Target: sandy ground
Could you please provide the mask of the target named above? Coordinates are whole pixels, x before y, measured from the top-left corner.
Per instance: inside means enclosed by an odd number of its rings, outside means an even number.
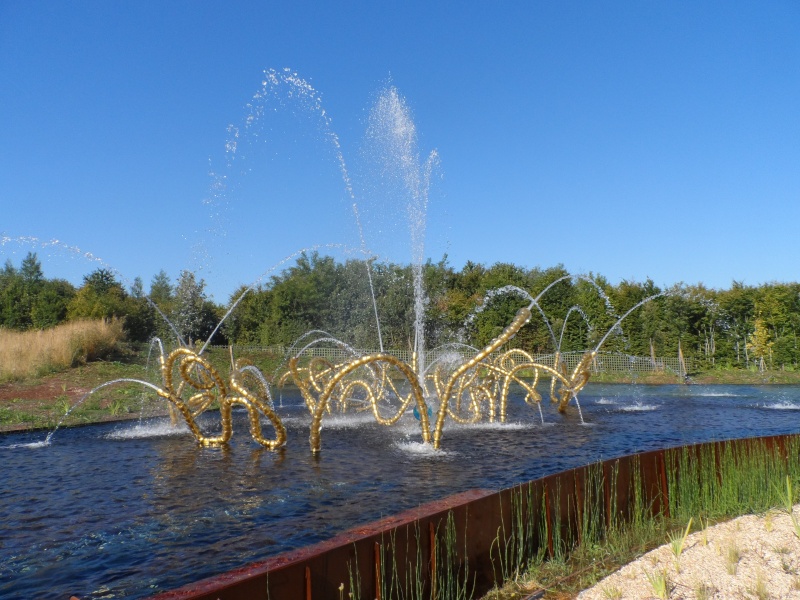
[[[791,517],[784,511],[773,510],[762,516],[749,515],[696,532],[687,537],[679,560],[669,543],[646,554],[577,596],[581,600],[638,599],[662,598],[677,599],[800,599],[800,541]],[[667,595],[658,593],[659,579],[666,579]],[[794,514],[800,534],[800,504],[794,507]]]

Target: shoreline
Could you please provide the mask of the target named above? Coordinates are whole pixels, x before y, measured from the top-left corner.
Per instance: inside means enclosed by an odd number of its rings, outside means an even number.
[[[766,371],[762,373],[743,370],[732,370],[724,370],[706,371],[689,374],[687,380],[674,374],[660,373],[613,374],[607,373],[593,374],[588,383],[640,385],[754,385],[800,385],[800,371]]]
[[[97,361],[77,368],[23,380],[0,383],[0,433],[51,430],[64,416],[67,407],[74,408],[90,390],[105,382],[120,378],[133,377],[138,378],[145,374],[142,367],[125,363]],[[593,373],[588,384],[653,386],[662,385],[684,385],[771,386],[800,385],[800,371],[767,371],[763,373],[745,370],[721,369],[690,374],[686,379],[672,373],[661,372],[637,373]],[[97,423],[138,419],[141,405],[141,393],[128,391],[107,389],[93,396],[90,401],[61,425],[67,427]],[[152,415],[153,406],[149,406],[148,414]]]

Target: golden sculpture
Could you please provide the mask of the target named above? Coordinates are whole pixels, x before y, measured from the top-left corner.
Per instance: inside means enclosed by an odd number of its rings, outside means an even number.
[[[177,423],[177,414],[182,415],[188,426],[200,444],[204,446],[219,446],[227,443],[232,435],[231,411],[234,405],[244,406],[249,413],[251,434],[254,440],[272,451],[284,445],[286,440],[286,430],[282,422],[266,400],[268,394],[263,379],[254,376],[241,362],[237,362],[232,369],[229,385],[225,383],[215,368],[199,354],[188,348],[177,348],[166,357],[160,356],[163,385],[157,392],[159,396],[169,401],[170,413],[173,423]],[[203,434],[196,421],[197,417],[216,400],[219,404],[222,432],[220,436],[210,437]],[[276,437],[272,441],[263,437],[260,416],[262,414],[268,418],[275,429]],[[173,384],[176,364],[181,380],[177,387]],[[188,399],[184,399],[184,393],[189,392],[186,387],[196,390]],[[259,393],[255,393],[248,388],[248,384],[261,388]]]
[[[538,363],[527,353],[518,349],[509,350],[493,360],[491,356],[512,339],[531,318],[530,306],[519,310],[512,322],[482,350],[448,374],[444,373],[441,365],[428,377],[438,399],[438,407],[433,432],[429,430],[428,408],[425,398],[425,380],[421,381],[415,368],[388,354],[371,354],[337,365],[324,358],[314,358],[303,368],[298,366],[299,356],[289,359],[289,371],[280,379],[282,384],[291,377],[301,392],[311,415],[310,445],[312,453],[319,453],[321,448],[320,431],[323,415],[336,408],[342,412],[353,406],[358,410],[371,409],[378,422],[387,426],[396,423],[414,401],[418,412],[423,441],[432,443],[434,449],[440,449],[443,429],[447,416],[461,424],[478,422],[484,415],[483,404],[489,420],[494,421],[499,406],[499,420],[505,423],[510,385],[515,382],[526,392],[525,401],[529,404],[541,403],[541,396],[536,390],[542,371],[551,377],[550,392],[551,401],[558,404],[558,410],[563,413],[569,402],[586,384],[590,376],[589,369],[596,352],[587,352],[570,375],[557,352],[552,366]],[[400,405],[392,416],[384,417],[380,411],[382,405],[389,405],[393,401]],[[408,392],[400,392],[397,381],[407,381]],[[347,377],[363,368],[364,375],[355,379]],[[470,414],[466,417],[461,414],[465,403]],[[392,377],[390,372],[394,368],[402,377]]]
[[[410,365],[389,354],[379,353],[359,356],[338,365],[323,357],[312,357],[304,367],[299,364],[302,351],[288,360],[288,369],[278,381],[279,387],[292,379],[300,391],[311,417],[309,441],[312,454],[320,453],[322,419],[326,413],[370,410],[378,424],[394,425],[412,405],[420,424],[422,440],[439,450],[447,417],[460,424],[476,423],[482,419],[506,421],[509,394],[513,383],[525,391],[524,402],[541,410],[542,395],[536,390],[542,375],[550,376],[549,397],[562,413],[588,382],[596,350],[585,353],[572,373],[568,373],[560,353],[556,352],[552,366],[536,362],[531,355],[521,349],[511,349],[496,355],[531,319],[531,305],[519,310],[510,324],[490,343],[471,358],[458,364],[450,373],[440,362],[432,373],[419,375],[416,353]],[[267,382],[256,368],[233,359],[229,381],[225,382],[216,369],[198,352],[182,347],[160,357],[163,386],[154,386],[158,395],[168,401],[173,425],[182,417],[202,446],[219,446],[227,443],[232,435],[231,410],[236,404],[245,407],[249,414],[251,435],[256,442],[273,451],[286,443],[286,429],[272,406]],[[196,418],[215,403],[219,406],[222,431],[218,436],[206,436],[197,424]],[[275,439],[267,439],[262,435],[261,415],[269,419],[275,431]],[[427,406],[430,401],[439,403],[434,412]],[[432,430],[429,416],[436,413]],[[176,386],[176,371],[180,381]]]

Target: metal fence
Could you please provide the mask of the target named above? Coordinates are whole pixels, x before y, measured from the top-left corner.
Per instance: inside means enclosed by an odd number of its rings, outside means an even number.
[[[682,376],[692,371],[693,366],[690,358],[684,359],[685,365],[676,357],[645,357],[609,352],[598,353],[592,365],[592,372],[597,373],[653,373],[662,372],[678,374]],[[354,349],[350,350],[340,347],[313,346],[303,350],[302,357],[323,357],[334,363],[343,363],[355,357],[379,352],[375,350]],[[469,360],[477,351],[462,348],[452,349],[436,349],[426,351],[426,365],[439,361]],[[284,357],[292,350],[292,355],[296,350],[283,346],[233,345],[234,354],[241,355],[257,353],[266,353]],[[583,352],[565,352],[560,355],[569,372],[575,368],[584,354]],[[410,364],[412,360],[412,352],[407,350],[387,350],[383,352]],[[554,361],[554,354],[532,354],[534,360],[541,364],[552,365]],[[227,350],[228,346],[211,346],[210,348]],[[492,356],[500,356],[499,352]]]

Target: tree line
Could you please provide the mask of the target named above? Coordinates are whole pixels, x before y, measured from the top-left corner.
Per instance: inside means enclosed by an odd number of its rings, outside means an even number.
[[[18,268],[8,259],[0,273],[0,327],[18,330],[44,329],[72,320],[120,318],[124,320],[124,329],[129,340],[137,342],[147,341],[155,336],[177,340],[179,336],[185,344],[209,335],[219,319],[221,308],[206,298],[205,283],[189,271],[182,271],[174,285],[163,270],[152,278],[148,295],[139,276],[127,290],[109,269],[99,268],[83,277],[82,286],[76,287],[64,279],[46,279],[36,253],[28,253]]]
[[[709,367],[745,367],[756,364],[770,368],[795,368],[800,358],[796,334],[800,328],[800,283],[769,283],[751,287],[735,281],[727,291],[682,284],[664,290],[649,280],[642,282],[623,281],[613,286],[601,275],[573,277],[561,266],[529,269],[506,262],[487,266],[470,262],[456,270],[444,259],[423,265],[425,295],[424,329],[427,347],[455,341],[481,347],[502,331],[520,307],[529,304],[515,288],[536,296],[559,279],[541,298],[530,324],[518,334],[513,345],[537,353],[593,349],[626,311],[654,296],[622,321],[601,349],[642,356],[674,357],[680,352]],[[378,349],[379,343],[376,309],[380,320],[381,338],[385,349],[411,349],[414,343],[414,298],[411,266],[351,259],[343,262],[315,253],[303,255],[291,266],[256,288],[243,286],[233,292],[226,306],[207,299],[204,281],[183,270],[173,282],[163,270],[154,276],[146,293],[140,277],[127,290],[108,269],[98,269],[85,276],[79,288],[61,279],[46,279],[35,253],[29,253],[17,268],[8,260],[0,273],[0,327],[23,330],[46,328],[73,319],[122,317],[131,341],[146,341],[154,336],[190,344],[207,338],[230,306],[240,301],[212,342],[220,344],[261,345],[289,345],[305,332],[319,329],[358,348]],[[368,270],[376,297],[373,306]],[[490,293],[504,287],[508,293]]]

